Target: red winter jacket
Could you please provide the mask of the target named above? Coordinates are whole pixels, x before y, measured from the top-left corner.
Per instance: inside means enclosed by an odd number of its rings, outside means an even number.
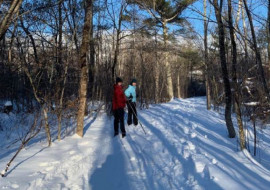
[[[113,102],[112,105],[113,103],[113,110],[115,110],[121,108],[125,108],[126,104],[126,99],[125,95],[123,91],[123,87],[116,84],[114,86]]]

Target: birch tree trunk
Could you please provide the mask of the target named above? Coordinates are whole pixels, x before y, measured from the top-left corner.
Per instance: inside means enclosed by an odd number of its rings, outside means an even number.
[[[86,3],[86,9],[84,25],[83,31],[83,35],[82,44],[80,50],[80,56],[81,74],[80,78],[79,95],[79,106],[77,120],[77,134],[82,137],[83,137],[84,120],[86,104],[87,94],[88,75],[87,70],[88,72],[87,59],[87,55],[89,48],[90,40],[91,42],[90,35],[90,31],[92,27],[91,22],[92,24],[93,6],[93,1],[91,0],[87,0]]]

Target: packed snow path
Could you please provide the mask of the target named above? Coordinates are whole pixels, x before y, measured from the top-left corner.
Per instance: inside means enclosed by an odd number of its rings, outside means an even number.
[[[167,104],[153,105],[147,110],[139,111],[139,119],[146,129],[147,135],[144,134],[140,126],[126,126],[128,136],[123,139],[118,136],[113,139],[113,118],[109,119],[103,112],[96,119],[86,118],[85,134],[83,139],[76,136],[68,137],[59,142],[55,141],[51,148],[46,148],[44,142],[32,144],[22,152],[11,167],[11,171],[6,178],[0,179],[0,189],[62,189],[123,190],[176,190],[203,189],[210,190],[223,189],[234,190],[258,189],[267,190],[270,186],[270,172],[251,157],[248,152],[237,152],[236,139],[228,139],[223,116],[213,111],[206,111],[205,98],[194,98],[185,100],[175,100]],[[11,155],[1,156],[0,167],[4,168]],[[40,148],[42,143],[45,148]]]

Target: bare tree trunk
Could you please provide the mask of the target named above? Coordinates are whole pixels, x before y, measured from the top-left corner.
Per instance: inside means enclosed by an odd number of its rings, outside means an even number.
[[[62,120],[63,102],[65,87],[67,75],[68,65],[68,63],[66,63],[64,74],[64,77],[62,73],[63,55],[63,50],[62,45],[63,39],[62,41],[63,32],[63,28],[62,30],[63,25],[62,12],[62,8],[63,0],[61,0],[58,5],[58,10],[59,20],[58,27],[59,31],[58,50],[58,56],[57,60],[58,60],[57,68],[58,75],[61,76],[61,80],[59,81],[63,84],[60,85],[61,91],[59,99],[59,104],[57,110],[58,128],[58,137],[57,137],[59,141],[61,140],[61,136]],[[73,35],[72,37],[72,43],[73,41]],[[63,82],[62,80],[63,77]]]
[[[79,96],[79,106],[77,120],[77,134],[82,137],[83,137],[84,120],[86,103],[87,95],[88,73],[87,72],[88,69],[87,64],[87,53],[89,49],[89,45],[91,40],[90,37],[90,31],[92,27],[91,25],[92,21],[93,9],[93,1],[91,0],[87,0],[86,3],[86,11],[84,24],[83,33],[82,46],[81,44],[80,55],[81,75],[80,79]]]
[[[181,86],[180,79],[181,81],[180,73],[180,69],[177,73],[177,86],[178,98],[181,98]]]
[[[159,81],[160,83],[159,78],[160,72],[159,68],[158,53],[157,49],[158,43],[157,35],[157,31],[155,28],[155,65],[156,63],[155,70],[155,103],[158,103],[159,101],[159,94],[160,86]]]
[[[207,0],[204,0],[204,47],[205,53],[204,51],[205,61],[205,83],[206,87],[207,105],[207,109],[210,110],[211,108],[211,92],[210,87],[208,66],[209,62],[208,57],[208,29],[207,12]]]
[[[93,31],[94,33],[93,26],[93,19],[91,19],[91,23],[90,36],[90,61],[91,65],[90,63],[88,70],[88,74],[89,86],[88,84],[89,92],[88,90],[89,94],[89,98],[91,98],[93,97],[93,93],[92,92],[94,88],[95,84],[95,78],[97,78],[93,76],[96,76],[96,71],[95,54],[94,42]]]
[[[256,122],[256,118],[254,118],[256,117],[252,118],[253,123],[253,127],[254,139],[254,156],[256,156],[257,148],[257,137]]]
[[[248,37],[246,24],[245,17],[244,7],[243,5],[241,6],[242,18],[244,33],[244,47],[245,53],[246,63],[248,59],[249,54],[248,56],[248,45],[247,41]],[[240,0],[241,2],[243,1],[241,0]]]
[[[238,3],[238,8],[236,18],[235,24],[238,29],[239,19],[240,21],[240,16],[242,4],[242,0],[239,0]],[[236,40],[236,35],[235,38]]]
[[[237,47],[235,39],[235,34],[233,25],[232,14],[232,9],[231,0],[228,0],[228,11],[229,23],[230,35],[232,47],[232,78],[234,89],[235,108],[239,130],[240,144],[240,146],[241,150],[245,149],[245,137],[241,111],[240,94],[242,92],[240,92],[237,80]]]
[[[231,91],[231,87],[228,73],[227,66],[226,54],[225,45],[225,35],[221,12],[222,12],[222,3],[219,8],[218,1],[219,0],[214,0],[213,3],[215,11],[215,13],[218,24],[219,44],[220,60],[222,71],[223,81],[224,85],[225,97],[225,104],[226,102],[225,111],[225,119],[229,135],[230,138],[234,138],[235,136],[235,130],[232,122],[231,113],[232,104]]]
[[[62,86],[60,98],[59,103],[59,108],[57,118],[58,116],[58,139],[60,142],[61,138],[61,130],[62,126],[61,128],[62,120],[63,105],[63,101],[65,89],[67,79],[68,69],[68,63],[66,63],[64,77],[63,86]]]
[[[4,0],[0,0],[0,6],[1,8],[1,4],[2,4]]]
[[[57,73],[60,77],[62,74],[62,70],[63,66],[62,68],[63,60],[62,62],[63,55],[62,57],[63,53],[62,47],[63,39],[62,41],[63,31],[63,23],[62,12],[62,8],[63,0],[60,0],[59,4],[58,5],[58,14],[59,20],[58,27],[59,33],[58,46],[57,50],[58,54],[57,57],[58,63],[56,69],[57,67]]]
[[[173,87],[171,71],[171,65],[169,64],[168,57],[169,55],[167,47],[168,37],[168,33],[167,22],[165,21],[164,20],[162,24],[163,30],[163,36],[165,51],[165,66],[167,78],[167,90],[169,97],[170,101],[174,96],[173,91]]]
[[[24,0],[13,0],[9,9],[5,16],[2,18],[0,17],[1,18],[0,22],[1,20],[0,29],[0,39],[1,41],[4,36],[9,27],[13,20],[13,16],[17,14],[18,13],[20,8],[23,1]]]
[[[15,32],[17,28],[17,23],[18,23],[17,21],[14,25],[14,27],[11,38],[10,45],[8,52],[8,61],[11,62],[12,62],[12,47],[15,36]]]
[[[50,128],[48,120],[48,110],[46,105],[44,105],[43,112],[45,124],[45,130],[47,137],[48,142],[48,146],[50,147],[52,142],[51,139],[51,135]]]
[[[26,66],[26,65],[22,65],[23,69],[29,80],[33,90],[34,95],[37,101],[42,107],[43,114],[45,123],[44,128],[45,126],[45,131],[47,136],[48,144],[48,146],[51,146],[51,135],[50,128],[48,120],[48,104],[47,106],[46,101],[38,96],[38,90],[28,69]],[[24,60],[25,64],[26,64],[26,60]]]
[[[268,53],[268,67],[270,67],[270,1],[268,1],[268,10],[267,25],[267,30],[268,36],[267,34],[268,38],[267,41],[268,39],[268,49],[267,47]]]
[[[264,89],[265,92],[268,99],[269,100],[270,100],[270,96],[269,91],[265,77],[264,69],[262,64],[261,55],[258,48],[257,43],[257,41],[255,31],[251,14],[249,10],[249,8],[247,4],[246,0],[243,0],[245,8],[248,18],[250,25],[251,32],[253,41],[253,48],[255,52],[256,56],[256,61],[259,69],[261,81],[263,85]]]
[[[33,47],[35,60],[36,63],[39,64],[39,60],[36,46],[35,41],[33,35],[29,32],[28,28],[25,27],[23,21],[23,19],[24,18],[20,17],[21,26],[24,31],[30,39],[31,42]]]
[[[116,68],[118,61],[119,52],[120,40],[120,32],[121,31],[117,30],[116,41],[116,45],[114,53],[114,57],[112,69],[112,78],[113,80],[116,76]]]
[[[118,24],[116,27],[116,23],[114,27],[115,27],[117,33],[116,34],[116,44],[115,48],[114,57],[112,68],[112,79],[114,79],[116,75],[116,67],[118,63],[119,50],[120,46],[120,40],[121,40],[120,38],[122,22],[123,17],[123,13],[125,6],[123,2],[121,5],[119,16]]]

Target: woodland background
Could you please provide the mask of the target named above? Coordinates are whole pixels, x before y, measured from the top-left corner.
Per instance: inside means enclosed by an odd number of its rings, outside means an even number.
[[[146,108],[151,104],[169,101],[173,98],[186,98],[194,96],[207,96],[207,109],[214,109],[218,111],[221,107],[225,107],[225,119],[228,130],[229,137],[233,138],[236,136],[234,127],[238,127],[241,149],[247,148],[243,122],[252,121],[256,132],[256,121],[268,124],[270,111],[269,106],[270,96],[269,91],[270,67],[270,1],[224,0],[117,0],[61,0],[57,1],[47,0],[39,1],[25,0],[1,1],[0,6],[0,99],[3,103],[1,110],[5,111],[4,101],[11,101],[13,106],[13,112],[33,113],[42,118],[42,125],[46,131],[49,145],[51,144],[51,137],[49,121],[51,115],[56,115],[58,123],[58,139],[61,140],[61,128],[62,118],[66,119],[73,118],[77,120],[77,133],[83,137],[83,117],[92,111],[89,107],[94,102],[102,102],[109,115],[111,111],[112,89],[116,76],[123,77],[125,87],[133,77],[138,79],[139,107]],[[235,112],[238,126],[233,126],[231,116]],[[34,124],[31,129],[33,135],[41,129]]]

